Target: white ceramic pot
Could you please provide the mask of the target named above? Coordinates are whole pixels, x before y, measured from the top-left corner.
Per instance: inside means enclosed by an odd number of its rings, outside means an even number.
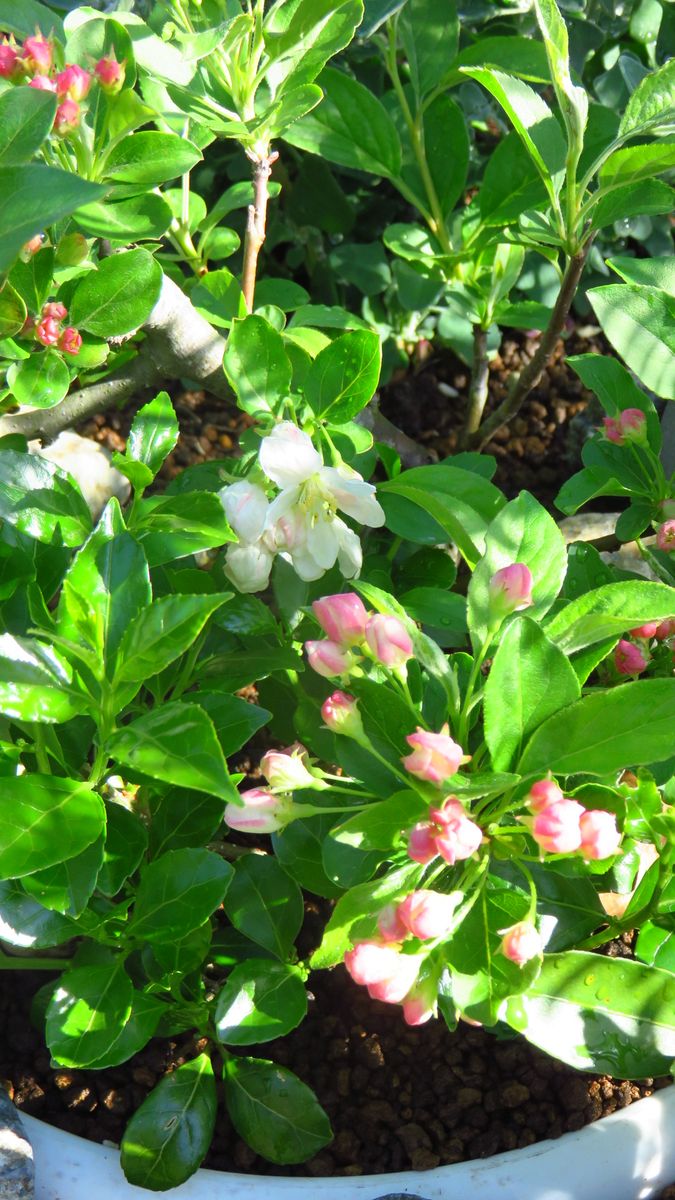
[[[167,1194],[173,1200],[285,1200],[377,1200],[407,1196],[428,1200],[569,1200],[648,1200],[675,1179],[675,1085],[574,1133],[485,1159],[424,1171],[345,1178],[291,1178],[252,1176],[200,1170],[184,1185]],[[150,1193],[127,1184],[119,1166],[118,1151],[81,1139],[24,1115],[26,1133],[33,1146],[36,1170],[36,1200],[139,1200]]]

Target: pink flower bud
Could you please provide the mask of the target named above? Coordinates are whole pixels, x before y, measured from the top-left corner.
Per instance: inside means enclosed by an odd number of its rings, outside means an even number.
[[[47,76],[43,75],[36,75],[29,81],[29,86],[38,90],[55,93],[57,89],[56,82]]]
[[[408,930],[399,917],[398,906],[390,904],[380,911],[377,922],[380,935],[384,942],[401,942],[408,934]]]
[[[75,129],[76,129],[80,122],[80,108],[76,101],[67,98],[60,103],[56,111],[53,128],[57,135],[65,137]]]
[[[599,860],[606,859],[617,851],[621,842],[621,835],[617,828],[615,814],[601,810],[587,810],[580,819],[581,840],[580,851],[585,860]]]
[[[23,245],[21,253],[23,261],[29,261],[31,257],[42,248],[45,238],[44,233],[38,233],[26,243]]]
[[[19,74],[21,68],[17,51],[9,42],[4,41],[0,43],[0,78],[10,79]]]
[[[364,736],[363,726],[357,703],[354,697],[342,691],[336,691],[322,704],[321,713],[324,723],[331,731],[360,741]]]
[[[511,961],[521,966],[532,959],[542,954],[543,950],[542,940],[535,926],[529,921],[522,921],[505,930],[500,947],[503,954]]]
[[[306,754],[304,747],[290,747],[283,751],[270,750],[261,758],[260,766],[262,773],[273,788],[291,792],[295,788],[314,787],[318,782],[308,769],[303,759]]]
[[[430,818],[437,828],[437,834],[435,841],[437,852],[451,865],[468,858],[477,851],[483,840],[483,836],[481,828],[469,818],[460,802],[454,797],[447,797],[440,809],[431,809]]]
[[[623,445],[623,437],[618,420],[606,416],[603,420],[604,433],[607,440],[614,444],[619,445]]]
[[[357,984],[369,986],[376,984],[394,975],[398,969],[399,953],[397,948],[374,941],[364,941],[358,943],[344,955],[344,963],[351,977]]]
[[[433,980],[418,980],[402,1002],[404,1021],[410,1026],[418,1026],[424,1024],[435,1015],[437,1004],[437,988]]]
[[[380,614],[375,614],[369,618],[366,625],[365,636],[368,645],[376,660],[386,667],[395,668],[402,666],[413,654],[413,643],[404,625],[397,617]]]
[[[309,664],[312,669],[323,677],[330,678],[340,676],[348,672],[353,664],[353,657],[349,651],[345,651],[339,644],[327,639],[312,641],[306,641],[305,646]]]
[[[520,611],[528,607],[533,603],[532,596],[533,581],[531,571],[524,563],[513,563],[494,572],[490,580],[489,587],[489,595],[491,614],[502,618],[516,611]]]
[[[23,43],[22,58],[24,69],[30,72],[48,73],[51,68],[53,59],[52,46],[48,40],[39,34],[26,38]]]
[[[457,895],[450,895],[422,889],[411,893],[398,905],[397,915],[403,924],[412,935],[422,940],[439,938],[447,934],[451,926],[457,903]]]
[[[315,616],[322,629],[330,640],[344,646],[351,646],[363,640],[368,616],[367,612],[359,596],[354,593],[347,593],[327,596],[313,602],[312,607]]]
[[[656,636],[656,633],[659,627],[659,621],[652,621],[644,624],[629,631],[631,637],[641,639],[650,640]]]
[[[617,672],[623,675],[637,675],[646,669],[649,661],[641,648],[625,639],[621,639],[614,650],[614,660]]]
[[[293,808],[291,802],[262,788],[254,788],[240,794],[243,806],[233,803],[226,804],[224,816],[226,823],[232,828],[241,832],[265,834],[275,832],[283,828],[291,819]]]
[[[577,850],[581,843],[580,820],[584,810],[581,805],[570,799],[563,799],[550,805],[535,815],[531,827],[533,837],[542,850],[552,853],[570,853]]]
[[[427,822],[420,822],[411,829],[408,840],[408,854],[411,859],[424,865],[434,859],[438,854],[435,837],[437,830]]]
[[[563,793],[555,781],[548,779],[542,779],[533,784],[527,797],[527,802],[530,808],[534,812],[541,812],[550,805],[558,802],[564,799]]]
[[[93,77],[89,72],[75,64],[70,64],[56,76],[56,85],[59,96],[68,96],[72,99],[79,102],[86,97],[90,89]]]
[[[456,773],[465,758],[462,748],[450,737],[447,724],[439,733],[428,732],[418,727],[415,733],[407,736],[406,740],[413,749],[413,753],[402,758],[403,764],[408,772],[421,779],[436,785],[441,785],[450,776]]]
[[[421,963],[420,959],[415,956],[397,953],[396,969],[384,979],[368,984],[368,993],[371,998],[388,1003],[399,1003],[407,996],[417,979]]]
[[[657,640],[661,641],[666,640],[675,634],[675,618],[671,618],[660,623],[658,626],[654,636]]]
[[[95,66],[95,73],[103,90],[109,94],[114,94],[120,91],[123,85],[125,77],[125,62],[119,63],[113,56],[100,59]]]
[[[46,303],[43,307],[41,314],[42,318],[51,318],[56,321],[62,321],[67,315],[67,309],[60,301]]]
[[[628,408],[621,412],[618,419],[619,424],[624,441],[641,442],[646,442],[647,433],[646,430],[646,417],[642,410],[635,408]]]
[[[35,338],[45,346],[48,347],[55,345],[58,341],[60,334],[59,323],[52,318],[47,317],[39,322],[35,327]]]
[[[63,352],[76,357],[79,353],[82,345],[82,338],[78,330],[72,327],[67,327],[61,334],[58,343],[58,348]]]
[[[661,524],[657,531],[656,542],[658,549],[664,552],[669,553],[675,551],[675,519],[671,519]]]

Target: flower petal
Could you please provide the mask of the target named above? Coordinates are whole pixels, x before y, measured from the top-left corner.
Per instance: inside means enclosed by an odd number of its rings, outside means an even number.
[[[259,452],[259,462],[266,475],[281,488],[298,486],[322,468],[322,459],[308,435],[291,422],[282,422],[274,428],[271,434],[262,440]]]
[[[320,472],[321,483],[330,491],[338,508],[360,523],[374,528],[381,527],[385,522],[385,514],[375,495],[376,490],[374,486],[364,481],[358,473],[348,473],[346,468],[324,467]]]

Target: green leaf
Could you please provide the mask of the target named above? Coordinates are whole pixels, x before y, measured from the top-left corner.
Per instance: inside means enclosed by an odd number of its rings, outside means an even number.
[[[675,299],[653,287],[624,284],[612,284],[588,290],[587,294],[607,338],[642,382],[659,396],[668,399],[675,399]]]
[[[16,638],[10,634],[2,634],[0,638],[0,710],[5,716],[19,720],[43,723],[61,723],[87,710],[88,702],[86,695],[78,689],[69,663],[53,648],[34,639]]]
[[[27,315],[27,308],[21,295],[9,282],[5,282],[4,287],[0,293],[0,337],[5,338],[11,338],[20,332],[24,325]],[[17,364],[12,363],[8,371],[13,371]],[[23,363],[31,362],[32,358],[22,360]]]
[[[625,147],[615,151],[605,161],[600,170],[598,179],[601,189],[623,184],[636,182],[643,179],[652,179],[657,175],[675,168],[675,142],[671,139],[664,139],[650,144]],[[650,278],[638,279],[634,282],[656,283]],[[631,260],[627,261],[640,263],[644,260]]]
[[[675,116],[675,60],[669,59],[661,68],[645,77],[632,94],[624,111],[619,130],[620,135],[624,136],[648,128],[652,133],[660,126],[671,125]]]
[[[448,87],[462,82],[463,78],[458,68],[465,66],[490,66],[532,82],[550,84],[551,80],[551,73],[544,45],[530,37],[511,34],[507,36],[481,36],[472,44],[463,48],[455,60],[447,77]]]
[[[419,97],[424,97],[440,83],[447,71],[448,65],[456,55],[459,36],[459,25],[456,6],[453,0],[408,0],[399,19],[398,31],[406,56],[415,93]]]
[[[144,856],[148,843],[148,835],[144,826],[136,815],[121,804],[113,801],[106,801],[106,833],[103,858],[96,882],[97,890],[106,896],[111,898],[117,895],[128,877],[137,869]]]
[[[65,396],[70,385],[70,371],[60,354],[53,349],[31,354],[29,358],[11,364],[7,373],[7,382],[17,403],[38,408],[49,408],[61,401]]]
[[[45,907],[75,918],[81,915],[88,903],[96,887],[98,873],[102,862],[104,838],[100,838],[72,857],[26,876],[23,881],[24,889]]]
[[[311,366],[304,384],[305,397],[315,415],[339,424],[351,419],[366,406],[374,394],[379,380],[381,365],[381,349],[378,335],[374,332],[355,330],[346,333],[339,337],[318,354]]]
[[[217,494],[205,492],[191,492],[183,495],[156,497],[138,502],[132,528],[134,535],[143,547],[151,567],[155,567],[189,555],[218,547],[235,538],[228,524],[222,504]]]
[[[230,1118],[237,1132],[245,1139],[255,1152],[275,1163],[284,1164],[300,1162],[310,1158],[331,1140],[332,1133],[328,1117],[319,1104],[313,1092],[290,1071],[266,1060],[232,1057],[226,1062],[224,1079],[226,1104]]]
[[[546,950],[550,953],[573,948],[595,931],[607,920],[591,876],[581,873],[578,862],[570,860],[563,862],[527,863],[536,887],[537,895],[537,910],[541,923],[541,932],[545,939]],[[508,881],[511,887],[518,888],[529,902],[530,895],[528,882],[515,861],[492,862],[491,871]]]
[[[131,134],[117,143],[106,157],[103,172],[105,178],[124,183],[141,183],[151,187],[183,175],[190,170],[202,157],[201,151],[186,138],[177,134],[152,131],[145,131]]]
[[[490,481],[473,472],[444,465],[413,468],[378,486],[378,497],[386,513],[388,529],[410,541],[431,545],[454,541],[471,566],[475,565],[484,549],[487,528],[504,503],[503,495]]]
[[[446,94],[437,97],[425,110],[423,120],[425,153],[427,157],[431,176],[443,214],[449,214],[464,191],[466,182],[470,148],[465,115],[462,109]],[[427,4],[436,8],[436,0],[424,0]],[[448,145],[452,147],[452,153],[447,152]],[[425,195],[423,185],[419,193]]]
[[[567,131],[569,145],[580,151],[583,145],[583,134],[587,123],[589,102],[588,95],[584,88],[573,85],[570,74],[569,39],[566,25],[555,0],[535,0],[535,14],[542,34],[556,94]]]
[[[126,765],[154,779],[158,779],[180,786],[206,792],[227,801],[237,800],[237,794],[230,779],[225,760],[212,722],[203,709],[194,704],[175,702],[159,706],[124,727],[111,737],[108,744],[110,753]]]
[[[550,771],[555,775],[584,774],[608,775],[617,770],[664,761],[672,755],[672,732],[675,719],[675,679],[655,679],[633,681],[607,691],[593,692],[545,721],[530,739],[518,765],[520,774],[536,774]]]
[[[56,97],[51,93],[32,88],[10,87],[0,98],[0,163],[3,168],[30,160],[51,130],[56,110]]]
[[[334,823],[334,815],[327,815],[295,819],[280,832],[273,834],[272,839],[275,856],[284,868],[304,890],[329,899],[339,896],[343,889],[330,879],[324,867],[322,850],[324,842]],[[0,937],[2,926],[2,906],[0,902]]]
[[[273,94],[313,80],[328,60],[348,45],[362,16],[362,5],[356,0],[294,0],[273,8],[267,14],[264,24],[265,49],[271,59],[265,78]]]
[[[318,81],[324,93],[324,99],[316,109],[285,131],[284,138],[293,145],[321,156],[339,165],[389,177],[394,176],[399,172],[401,163],[401,146],[394,124],[381,103],[370,90],[346,74],[333,68],[325,68]]]
[[[155,858],[169,850],[203,846],[211,840],[222,823],[224,808],[222,800],[204,793],[175,788],[158,797],[153,797],[150,802],[151,820],[149,833],[151,857]]]
[[[0,875],[4,878],[20,877],[73,857],[100,837],[105,828],[105,811],[101,800],[86,783],[53,776],[27,774],[22,776],[8,777],[2,780],[3,800],[7,810],[0,831]]]
[[[110,256],[100,262],[97,271],[88,272],[78,285],[71,300],[70,317],[73,324],[94,334],[107,338],[134,332],[146,321],[159,297],[163,276],[162,269],[149,252],[143,249],[133,249]]]
[[[345,954],[357,940],[374,935],[379,910],[388,904],[404,897],[418,885],[422,874],[422,868],[416,863],[406,862],[404,866],[389,870],[385,875],[352,888],[338,900],[324,930],[322,942],[312,955],[310,962],[311,969],[321,969],[333,966],[342,961]]]
[[[5,32],[12,33],[22,39],[28,36],[33,36],[37,27],[46,32],[53,32],[56,37],[63,40],[63,25],[60,18],[50,8],[36,0],[22,0],[21,6],[17,6],[14,0],[0,0],[0,25]]]
[[[26,950],[37,950],[60,945],[67,941],[76,933],[77,927],[72,921],[58,913],[46,909],[27,894],[17,882],[10,880],[0,881],[0,936],[5,943]]]
[[[279,962],[250,959],[234,968],[218,995],[214,1015],[217,1039],[226,1045],[241,1046],[254,1045],[282,1037],[300,1024],[307,1012],[307,996],[299,967]]]
[[[163,391],[137,412],[133,420],[127,443],[126,455],[147,466],[155,478],[165,460],[174,448],[179,437],[179,427],[173,406],[167,392]]]
[[[204,924],[220,905],[233,879],[233,868],[218,855],[205,849],[187,848],[167,852],[143,868],[128,932],[141,942],[146,941],[165,943],[178,940]]]
[[[670,296],[675,298],[675,260],[671,256],[659,258],[639,259],[627,256],[614,256],[606,260],[608,265],[623,279],[629,283],[650,285],[665,292]]]
[[[0,175],[0,270],[6,270],[29,239],[77,209],[80,205],[100,198],[105,190],[100,186],[81,179],[77,175],[38,163],[4,167]]]
[[[134,993],[131,981],[125,972],[122,958],[117,958],[105,965],[91,964],[73,969],[61,975],[47,1010],[46,1027],[46,1039],[52,1055],[61,1065],[75,1067],[86,1067],[104,1060],[107,1065],[118,1065],[109,1061],[111,1049],[131,1015]]]
[[[103,674],[111,675],[114,659],[128,627],[152,600],[148,567],[143,550],[126,530],[117,499],[112,499],[106,507],[98,525],[74,558],[63,581],[57,612],[57,626],[59,635],[93,650]]]
[[[275,413],[291,391],[291,365],[280,333],[261,316],[249,315],[242,320],[234,321],[223,360],[223,366],[228,380],[236,394],[239,406],[251,416],[258,417]]]
[[[165,233],[172,221],[172,210],[163,197],[154,193],[147,193],[122,200],[97,202],[79,207],[74,222],[85,234],[125,242],[159,238]]]
[[[389,850],[396,846],[404,832],[413,824],[428,814],[428,802],[412,791],[402,791],[381,802],[375,803],[343,821],[331,831],[331,836],[337,841],[361,850]]]
[[[121,642],[114,683],[141,682],[163,670],[190,647],[210,617],[227,600],[225,595],[177,595],[160,598],[141,611],[127,627]]]
[[[647,419],[647,428],[649,444],[652,450],[658,453],[661,448],[661,434],[659,418],[653,403],[639,387],[627,369],[616,359],[607,355],[583,354],[569,357],[567,361],[586,387],[594,391],[605,411],[611,416],[617,416],[624,408],[637,408],[644,413]]]
[[[496,571],[513,563],[523,563],[531,570],[533,581],[533,603],[527,614],[534,618],[543,616],[549,609],[560,591],[566,571],[567,559],[564,540],[556,524],[543,507],[528,492],[521,492],[518,498],[510,502],[502,509],[488,528],[485,554],[473,573],[468,590],[468,620],[474,647],[479,648],[487,637],[491,619],[489,592],[490,579]]]
[[[202,690],[190,693],[190,698],[200,705],[206,711],[213,722],[224,754],[228,757],[247,744],[257,731],[271,719],[271,712],[240,697],[221,692],[206,692]]]
[[[522,615],[512,622],[501,641],[491,667],[484,691],[484,713],[485,735],[495,771],[508,770],[514,760],[518,758],[526,737],[545,719],[580,698],[580,687],[575,673],[563,651],[550,641],[535,622]]]
[[[353,284],[366,296],[375,295],[384,291],[391,284],[391,270],[381,241],[365,243],[342,242],[330,252],[329,261],[331,267],[341,279]],[[259,300],[258,290],[256,294]]]
[[[526,148],[516,132],[512,131],[499,142],[487,161],[478,197],[481,219],[487,225],[505,225],[516,221],[522,213],[543,207],[547,200],[546,188]]]
[[[648,621],[669,619],[675,610],[675,595],[672,588],[665,584],[644,580],[627,580],[601,586],[574,599],[556,614],[548,624],[546,634],[565,654],[569,655],[612,636],[617,636]]]
[[[504,1013],[506,1021],[531,1042],[555,1057],[579,1069],[634,1079],[668,1073],[675,1053],[675,979],[672,973],[625,959],[614,959],[580,951],[569,951],[564,954],[546,955],[540,975],[524,995],[509,1002]]]
[[[283,870],[273,857],[247,854],[236,861],[233,878],[224,902],[225,913],[235,928],[282,960],[289,956],[303,920],[303,905],[301,892],[297,885]]]
[[[598,198],[591,214],[591,228],[601,229],[615,222],[626,220],[639,215],[651,215],[671,212],[674,206],[675,191],[665,183],[654,179],[614,187],[606,192],[601,187],[596,194]]]
[[[223,267],[202,276],[197,286],[192,289],[190,298],[198,313],[214,325],[229,329],[235,320],[246,316],[246,306],[239,281],[228,269]]]
[[[559,192],[564,176],[566,153],[565,141],[559,125],[549,106],[529,85],[514,77],[485,67],[461,67],[461,73],[481,83],[499,103],[509,118],[537,168],[548,191],[554,195]]]
[[[217,1106],[217,1095],[211,1062],[207,1054],[203,1054],[183,1064],[161,1080],[132,1117],[125,1130],[121,1144],[121,1165],[127,1180],[135,1186],[154,1191],[163,1191],[183,1183],[197,1170],[210,1146],[215,1126]]]

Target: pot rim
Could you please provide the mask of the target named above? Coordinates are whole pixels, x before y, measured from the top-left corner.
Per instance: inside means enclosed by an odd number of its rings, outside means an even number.
[[[465,1200],[467,1193],[475,1200],[534,1200],[648,1200],[675,1179],[675,1140],[671,1133],[675,1119],[675,1086],[669,1086],[577,1131],[487,1158],[418,1171],[348,1177],[309,1178],[249,1175],[200,1169],[188,1181],[166,1194],[174,1200],[218,1200],[220,1189],[226,1187],[227,1200],[290,1200],[321,1193],[321,1200],[382,1200],[399,1194],[426,1200]],[[36,1200],[90,1200],[94,1188],[97,1200],[138,1200],[151,1193],[128,1184],[120,1168],[118,1150],[78,1137],[24,1114],[20,1115],[34,1150],[36,1165]]]

